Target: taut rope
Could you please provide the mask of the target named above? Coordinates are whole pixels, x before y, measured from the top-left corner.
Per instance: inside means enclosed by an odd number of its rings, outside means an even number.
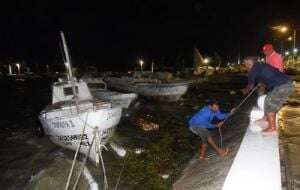
[[[258,85],[256,85],[251,91],[239,104],[236,108],[237,111],[241,106],[242,106],[245,101],[246,103],[246,101],[253,93],[258,87]],[[219,132],[220,140],[220,146],[222,149],[223,145],[223,139],[221,125],[221,127],[218,128]],[[233,115],[235,115],[233,114],[237,112],[235,111],[234,113],[229,115],[223,122],[223,126],[225,122]]]
[[[81,135],[80,141],[78,145],[75,153],[74,156],[72,163],[71,168],[69,172],[68,178],[65,188],[65,190],[68,190],[69,188],[70,183],[73,172],[77,158],[81,145],[83,139],[83,135],[85,131],[87,122],[87,120],[89,113],[86,114],[86,118],[85,120],[83,129]]]

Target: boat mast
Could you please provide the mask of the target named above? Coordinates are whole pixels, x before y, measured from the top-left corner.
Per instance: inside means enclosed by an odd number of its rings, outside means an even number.
[[[75,87],[74,79],[73,77],[71,61],[67,45],[64,34],[61,30],[60,34],[62,39],[63,47],[64,52],[66,60],[65,61],[65,65],[66,67],[68,80],[71,81],[72,86],[72,90],[77,103],[77,93]]]

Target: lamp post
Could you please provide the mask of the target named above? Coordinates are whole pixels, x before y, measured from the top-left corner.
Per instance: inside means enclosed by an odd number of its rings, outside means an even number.
[[[287,33],[288,29],[289,30],[287,26],[283,25],[279,25],[277,26],[273,26],[272,28],[273,30],[283,34]],[[284,42],[285,41],[281,40],[281,54],[283,54],[284,50]]]
[[[292,42],[292,48],[295,49],[296,49],[296,42],[297,28],[296,28],[294,29],[293,30],[293,36],[289,36],[287,40]]]
[[[209,62],[209,58],[204,58],[203,61],[203,63],[207,65],[210,61]]]
[[[293,32],[293,49],[296,49],[296,29],[294,29]]]
[[[141,71],[142,73],[143,69],[144,61],[141,59],[138,61],[140,66]]]
[[[296,48],[295,49],[294,47],[293,52],[295,55],[298,51],[298,49]]]
[[[152,60],[151,67],[151,71],[153,74],[154,70],[154,62]]]

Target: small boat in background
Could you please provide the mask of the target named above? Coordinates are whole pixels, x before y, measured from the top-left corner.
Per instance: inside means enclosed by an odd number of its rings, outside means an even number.
[[[161,101],[174,102],[180,99],[181,96],[187,92],[189,86],[189,82],[184,81],[180,80],[175,80],[171,79],[165,80],[158,78],[159,73],[144,72],[136,72],[131,76],[113,77],[109,77],[103,78],[109,87],[125,91],[132,92],[136,93],[140,95],[153,98]]]
[[[65,148],[78,151],[88,157],[97,164],[99,161],[99,157],[104,146],[113,134],[120,120],[122,108],[118,107],[113,107],[110,102],[102,100],[94,100],[85,81],[77,81],[75,77],[73,77],[71,64],[67,49],[67,48],[63,33],[61,33],[65,54],[66,60],[65,64],[68,78],[67,80],[60,80],[52,85],[52,102],[40,113],[39,118],[42,124],[45,133],[53,143]]]
[[[124,93],[113,91],[108,90],[107,88],[107,84],[100,78],[83,77],[82,80],[84,80],[87,84],[94,98],[103,100],[110,101],[113,105],[122,107],[123,108],[127,109],[134,100],[137,99],[138,95],[135,93]]]

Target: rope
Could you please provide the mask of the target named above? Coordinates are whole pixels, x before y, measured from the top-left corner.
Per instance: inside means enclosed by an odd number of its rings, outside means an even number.
[[[120,184],[121,177],[125,167],[126,158],[125,156],[122,168],[119,175],[118,180],[117,182],[114,190],[117,190],[118,188],[119,182]]]
[[[102,152],[102,148],[103,148],[108,151],[107,147],[105,145],[101,144],[102,138],[102,133],[103,131],[101,130],[99,131],[95,131],[94,134],[95,132],[94,137],[95,135],[96,139],[95,151],[98,156],[96,158],[96,165],[100,164],[99,163],[99,157],[101,162],[103,172],[104,180],[104,190],[108,189],[108,183],[106,173],[106,171],[103,159]],[[100,131],[100,136],[99,134]]]
[[[224,147],[223,146],[223,139],[221,127],[218,128],[220,139],[220,148]]]
[[[103,159],[102,152],[101,150],[99,155],[100,157],[100,158],[103,171],[104,179],[104,190],[108,189],[108,183],[106,173],[106,171]],[[106,145],[100,145],[106,148],[107,149],[105,146]]]
[[[73,185],[73,190],[75,190],[77,186],[82,173],[85,167],[85,166],[90,154],[90,152],[94,143],[95,137],[94,135],[93,138],[87,154],[86,155],[80,169],[80,171],[75,182],[74,187]]]
[[[256,85],[246,97],[240,102],[238,106],[236,106],[236,110],[237,110],[242,106],[245,101],[246,103],[246,101],[253,93],[258,87],[258,85]],[[218,129],[220,138],[220,146],[222,149],[223,145],[223,140],[222,131],[221,127],[222,127],[221,125]],[[235,111],[234,113],[229,115],[223,122],[223,124],[233,115],[237,112]]]
[[[80,141],[78,145],[75,153],[74,156],[72,163],[71,168],[69,172],[68,178],[65,188],[65,190],[68,190],[69,188],[70,183],[74,168],[77,158],[81,145],[83,139],[83,135],[85,131],[87,120],[89,113],[86,114],[86,118],[85,120],[83,129],[81,135]]]

